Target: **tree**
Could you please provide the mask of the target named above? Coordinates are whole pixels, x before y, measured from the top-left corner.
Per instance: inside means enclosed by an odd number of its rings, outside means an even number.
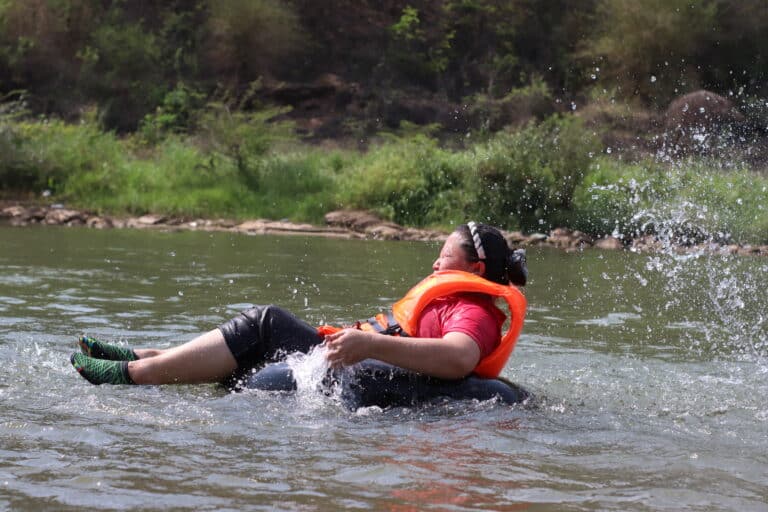
[[[706,45],[708,34],[716,24],[716,4],[714,0],[647,0],[641,3],[634,0],[600,0],[596,15],[597,31],[589,38],[581,55],[589,59],[592,66],[600,68],[602,76],[615,83],[628,95],[638,95],[645,100],[665,104],[672,95],[698,86],[697,57],[699,48]]]
[[[205,51],[205,62],[224,82],[231,86],[247,84],[261,77],[270,77],[274,68],[279,66],[281,60],[301,47],[302,41],[299,19],[290,6],[278,0],[211,0],[209,4],[209,16],[207,26],[210,41]]]

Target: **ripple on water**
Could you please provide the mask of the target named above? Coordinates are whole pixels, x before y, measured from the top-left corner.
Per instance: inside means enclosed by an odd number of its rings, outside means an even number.
[[[600,326],[604,326],[606,327],[623,325],[630,320],[642,320],[641,316],[635,313],[623,312],[614,312],[606,315],[605,317],[581,320],[574,322],[577,325]]]
[[[728,510],[765,510],[768,425],[768,363],[735,353],[739,345],[714,327],[723,326],[759,342],[765,338],[756,307],[765,297],[759,272],[734,295],[719,287],[711,298],[702,293],[709,284],[682,270],[663,279],[694,280],[694,285],[658,286],[667,261],[646,270],[646,256],[603,255],[595,279],[573,293],[571,277],[591,270],[582,263],[590,255],[533,257],[540,275],[553,274],[548,291],[534,285],[528,289],[530,320],[503,375],[531,389],[539,397],[532,406],[511,408],[491,403],[441,403],[414,409],[370,409],[349,413],[331,397],[251,391],[232,395],[215,386],[122,387],[90,386],[73,371],[67,359],[76,348],[74,335],[61,332],[81,329],[124,345],[165,347],[177,344],[248,306],[261,287],[288,301],[312,321],[345,319],[395,293],[374,288],[368,296],[357,296],[359,280],[345,269],[331,270],[332,281],[316,279],[321,295],[308,284],[299,290],[284,253],[262,265],[278,269],[254,280],[230,269],[252,265],[257,250],[247,250],[247,258],[217,266],[214,260],[229,258],[229,251],[209,257],[205,280],[189,275],[202,269],[160,260],[162,268],[118,270],[96,258],[92,275],[69,271],[65,260],[44,263],[49,270],[20,265],[0,273],[29,276],[28,285],[3,287],[0,324],[0,424],[1,494],[12,497],[10,508],[169,509],[249,510],[274,505],[278,493],[282,509],[400,508],[461,510],[531,508],[585,510],[671,510],[704,504],[705,508]],[[118,244],[111,250],[124,267],[147,256],[132,245],[135,257],[124,256]],[[714,298],[727,310],[730,304],[740,316],[715,315],[707,305]],[[208,234],[199,237],[193,251],[203,258],[212,248]],[[177,245],[174,235],[147,234],[152,243]],[[691,339],[706,341],[705,333],[719,346],[694,351]],[[378,265],[367,262],[358,274],[365,277]],[[334,302],[319,297],[335,286]],[[83,246],[103,235],[87,232]],[[336,246],[322,264],[333,265]],[[403,248],[382,243],[382,252]],[[679,265],[702,264],[691,258]],[[75,311],[80,305],[97,311]]]

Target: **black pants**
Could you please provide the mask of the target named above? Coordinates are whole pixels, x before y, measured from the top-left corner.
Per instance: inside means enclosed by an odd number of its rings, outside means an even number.
[[[227,345],[238,364],[238,371],[242,372],[261,367],[268,363],[280,361],[287,354],[295,352],[307,353],[313,347],[323,342],[323,338],[314,327],[296,317],[288,311],[273,305],[253,306],[219,326]]]

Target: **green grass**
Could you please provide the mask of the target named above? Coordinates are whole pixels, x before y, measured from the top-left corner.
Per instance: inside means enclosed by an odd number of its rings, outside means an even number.
[[[671,166],[652,161],[630,164],[603,157],[595,162],[576,191],[570,224],[574,227],[598,235],[617,233],[631,236],[651,232],[672,231],[675,236],[688,234],[725,241],[731,240],[743,243],[768,243],[768,178],[744,166],[723,166],[721,162],[710,159],[691,159]]]
[[[563,225],[599,236],[612,233],[633,236],[644,233],[671,233],[675,236],[708,236],[748,243],[768,243],[768,179],[747,167],[694,158],[672,165],[651,160],[630,164],[605,155],[596,157],[596,141],[575,119],[557,118],[498,136],[460,151],[443,148],[425,134],[395,136],[365,152],[319,149],[285,137],[285,126],[265,126],[244,128],[243,123],[254,123],[254,118],[233,117],[219,128],[227,132],[226,144],[201,144],[196,135],[168,135],[152,146],[138,137],[121,137],[101,130],[92,122],[69,124],[58,121],[23,121],[0,117],[0,183],[6,195],[10,189],[26,194],[51,190],[53,201],[110,214],[156,213],[192,217],[266,218],[322,223],[323,213],[343,207],[374,210],[387,219],[409,226],[448,228],[471,219],[529,232]],[[260,138],[241,145],[242,139]]]

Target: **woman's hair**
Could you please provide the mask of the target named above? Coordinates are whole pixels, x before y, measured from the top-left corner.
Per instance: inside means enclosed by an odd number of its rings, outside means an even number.
[[[455,231],[461,236],[460,245],[470,261],[483,261],[485,265],[485,278],[496,283],[505,284],[511,283],[520,286],[525,286],[528,274],[525,251],[521,249],[514,250],[510,248],[505,238],[499,230],[489,225],[470,223],[460,225]]]

